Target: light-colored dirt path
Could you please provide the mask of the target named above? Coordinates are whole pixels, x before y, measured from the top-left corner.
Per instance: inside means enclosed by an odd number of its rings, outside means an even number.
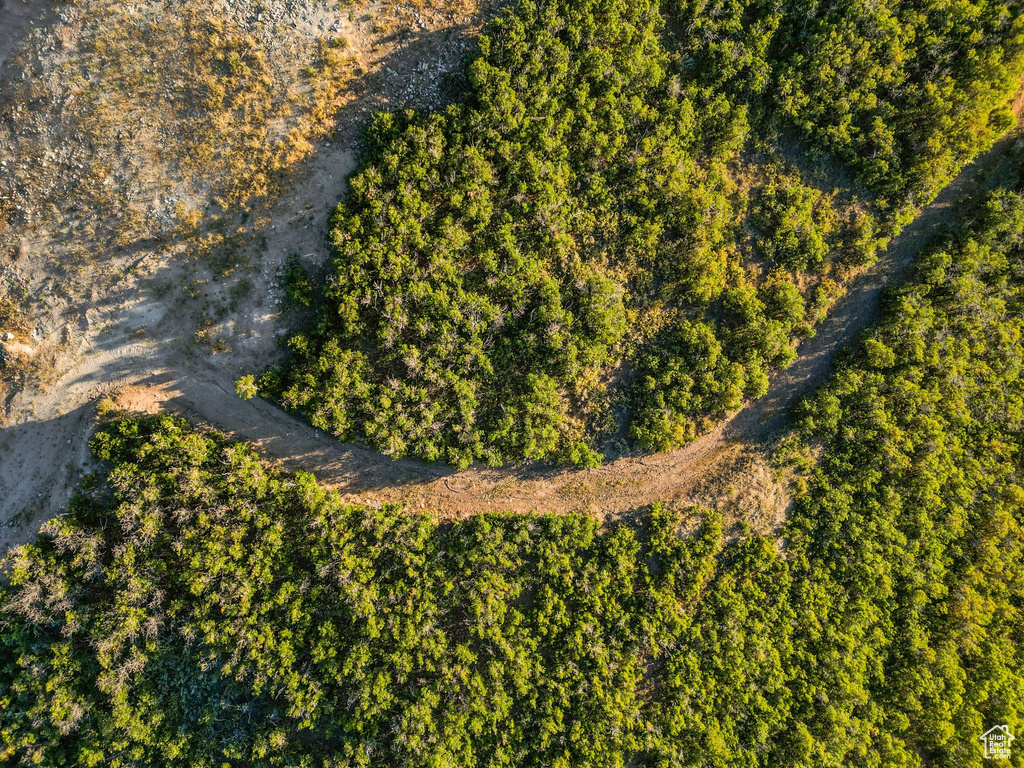
[[[545,469],[536,466],[508,469],[473,468],[459,472],[415,461],[391,460],[361,446],[342,444],[266,402],[237,400],[229,380],[203,375],[162,384],[160,375],[145,386],[126,392],[122,402],[129,407],[146,408],[160,400],[171,409],[257,444],[264,454],[280,461],[288,469],[313,471],[321,481],[341,490],[355,501],[400,501],[458,516],[489,510],[589,511],[604,516],[620,516],[653,503],[700,497],[708,473],[723,462],[735,470],[740,449],[770,445],[786,427],[793,404],[825,381],[838,352],[853,343],[877,317],[883,289],[904,274],[918,252],[954,217],[954,206],[1017,138],[1006,138],[966,169],[896,238],[875,266],[854,283],[813,337],[802,344],[793,366],[775,375],[767,394],[694,443],[667,455],[623,457],[594,470]],[[738,469],[752,471],[757,465],[739,462]]]
[[[883,289],[902,278],[923,247],[947,226],[958,219],[957,205],[970,197],[971,190],[1015,143],[1022,140],[1017,130],[1003,138],[966,168],[895,238],[873,267],[857,281],[818,328],[815,337],[805,340],[798,350],[798,357],[790,367],[774,375],[767,394],[745,408],[722,428],[725,439],[762,443],[775,437],[784,426],[792,408],[800,397],[813,391],[826,380],[837,352],[847,347],[877,320]]]
[[[69,360],[51,387],[18,395],[11,405],[7,426],[0,430],[0,522],[0,551],[33,535],[42,521],[59,512],[88,463],[88,444],[97,397],[112,394],[125,408],[152,411],[163,407],[257,444],[263,454],[290,469],[308,470],[355,502],[399,501],[456,516],[491,510],[582,511],[613,519],[660,501],[700,501],[714,484],[716,496],[737,499],[745,492],[757,505],[774,510],[763,523],[769,528],[785,508],[786,496],[764,464],[762,448],[784,429],[793,402],[825,380],[837,351],[850,344],[875,317],[883,286],[902,275],[924,243],[951,217],[951,206],[1011,144],[1007,139],[965,171],[898,238],[871,271],[855,282],[813,339],[803,343],[793,367],[774,376],[769,392],[711,433],[683,449],[662,456],[627,456],[590,471],[532,466],[497,470],[476,468],[460,472],[407,460],[394,461],[361,446],[342,444],[266,402],[239,400],[232,385],[239,375],[263,368],[277,354],[273,339],[288,324],[276,302],[281,290],[273,274],[290,252],[308,256],[311,263],[325,263],[324,227],[328,212],[343,191],[343,179],[352,167],[351,146],[358,119],[320,148],[274,213],[273,222],[253,255],[252,296],[222,326],[231,351],[213,356],[189,353],[190,338],[195,329],[182,317],[184,310],[143,278],[126,275],[119,291],[63,329]],[[412,38],[403,63],[410,70],[450,35],[435,32]],[[401,82],[403,59],[380,59],[375,62],[380,79]],[[374,107],[374,101],[356,101],[347,108],[357,116]],[[224,286],[203,286],[225,294]]]
[[[87,271],[82,269],[68,291],[52,289],[64,265],[42,257],[48,250],[45,235],[14,230],[23,245],[11,256],[0,250],[0,268],[13,263],[26,276],[32,305],[23,327],[15,328],[15,339],[0,337],[0,356],[12,352],[28,360],[27,387],[0,399],[0,552],[31,537],[45,519],[60,511],[87,468],[88,448],[97,398],[159,380],[163,385],[176,381],[225,382],[228,391],[216,390],[221,404],[228,400],[233,380],[243,372],[261,369],[280,354],[275,341],[292,322],[282,305],[282,266],[291,254],[310,265],[323,265],[328,259],[325,228],[328,213],[344,193],[358,131],[375,110],[411,106],[432,108],[446,97],[449,86],[443,75],[461,62],[488,10],[476,8],[473,1],[436,3],[411,9],[387,0],[366,0],[354,5],[309,0],[289,5],[316,35],[335,29],[362,71],[340,98],[333,132],[317,140],[311,158],[293,169],[285,192],[271,208],[260,209],[267,223],[236,241],[238,267],[227,273],[199,258],[178,260],[153,251],[120,253],[106,240],[96,242]],[[35,65],[60,51],[67,20],[52,11],[48,0],[9,0],[0,14],[0,35],[6,51],[17,51],[17,65]],[[8,81],[0,80],[0,99],[8,98],[7,84],[23,80],[13,57],[7,63]],[[248,0],[232,0],[223,7],[249,7]],[[197,333],[209,331],[208,342]]]
[[[784,508],[786,494],[776,486],[762,460],[750,461],[750,453],[762,453],[785,428],[792,405],[826,379],[837,352],[851,344],[876,318],[883,289],[904,274],[916,254],[954,215],[954,205],[1014,141],[1008,137],[966,169],[891,245],[875,266],[854,283],[815,336],[802,344],[795,364],[774,376],[767,394],[694,443],[666,455],[622,457],[592,471],[532,466],[500,469],[474,468],[460,472],[411,460],[392,460],[362,446],[340,443],[264,400],[241,401],[234,393],[233,381],[240,372],[236,364],[216,365],[216,358],[166,367],[166,356],[157,343],[112,343],[110,351],[93,355],[59,381],[48,404],[53,414],[0,430],[0,498],[7,516],[27,510],[4,535],[8,545],[25,539],[66,500],[85,463],[92,410],[87,401],[101,393],[112,393],[124,408],[143,411],[169,410],[256,444],[263,454],[291,470],[307,470],[354,502],[401,502],[456,517],[492,510],[566,512],[588,512],[607,519],[628,516],[656,502],[706,500],[708,484],[722,485],[715,494],[730,493],[730,485],[745,486],[759,504]],[[286,228],[269,247],[281,246],[297,233]],[[778,510],[768,512],[767,526],[778,522]]]

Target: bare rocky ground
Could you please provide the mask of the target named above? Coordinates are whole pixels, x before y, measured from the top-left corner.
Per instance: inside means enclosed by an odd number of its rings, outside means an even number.
[[[5,354],[23,361],[23,387],[8,396],[0,446],[0,550],[30,538],[43,520],[59,512],[88,466],[88,446],[98,398],[108,396],[130,411],[170,410],[256,444],[265,456],[290,468],[311,471],[354,503],[402,502],[452,518],[488,510],[586,512],[607,520],[628,516],[655,502],[716,505],[766,531],[780,525],[790,502],[787,482],[767,463],[767,449],[784,428],[793,402],[823,381],[837,353],[874,320],[883,287],[907,268],[914,255],[949,218],[950,207],[1009,146],[1009,139],[969,168],[892,245],[874,268],[857,279],[812,340],[805,341],[792,368],[775,377],[768,394],[695,443],[667,455],[623,457],[590,471],[536,467],[455,471],[414,461],[394,461],[358,445],[342,444],[266,402],[238,400],[232,387],[237,376],[263,368],[278,356],[276,341],[289,323],[282,310],[281,269],[292,253],[314,269],[327,261],[324,226],[329,211],[343,193],[359,131],[370,111],[381,107],[438,105],[448,97],[445,73],[458,65],[487,11],[473,5],[401,6],[379,3],[352,6],[308,0],[270,4],[280,16],[269,21],[314,37],[326,30],[344,43],[352,74],[330,104],[338,114],[326,132],[311,139],[311,150],[265,206],[246,204],[247,216],[224,210],[218,231],[199,230],[167,247],[137,241],[125,249],[102,239],[111,233],[87,234],[88,219],[54,207],[75,242],[86,240],[99,254],[72,271],[56,227],[18,220],[6,233],[12,256],[0,268],[13,269],[35,297],[26,321],[4,343]],[[10,9],[23,0],[10,0],[0,15],[0,29],[26,30],[29,17],[43,22],[30,36],[29,65],[46,74],[47,52],[71,56],[79,36],[65,6],[40,1]],[[243,33],[259,37],[265,6],[236,1],[222,9]],[[143,187],[128,202],[147,212],[166,202],[146,195]],[[183,178],[170,178],[194,198],[208,192]],[[20,71],[8,65],[5,90]],[[57,136],[42,151],[59,151]],[[46,103],[42,112],[52,118],[54,105]],[[203,236],[216,240],[204,249]]]
[[[104,6],[108,0],[90,0],[72,5],[39,1],[7,0],[0,13],[5,65],[0,104],[0,280],[28,295],[25,315],[5,324],[0,312],[0,355],[10,387],[0,391],[4,420],[0,440],[0,549],[26,539],[66,503],[86,467],[96,399],[145,383],[205,382],[228,407],[224,412],[237,407],[232,385],[240,373],[261,369],[278,354],[276,341],[284,332],[282,266],[291,255],[314,267],[326,263],[325,228],[328,212],[343,194],[359,132],[374,109],[436,106],[447,98],[445,73],[459,65],[487,12],[471,3],[401,6],[388,2],[354,4],[309,0],[264,4],[225,0],[216,18],[226,18],[244,45],[259,44],[263,24],[296,32],[300,41],[284,52],[302,51],[302,37],[343,40],[347,77],[324,108],[332,115],[327,130],[312,136],[307,156],[290,166],[279,190],[262,200],[224,207],[200,199],[218,215],[217,225],[185,232],[166,214],[168,194],[209,194],[168,157],[177,135],[147,145],[133,139],[115,148],[76,133],[87,123],[75,105],[75,90],[63,90],[67,64],[89,40],[90,7]],[[140,227],[126,247],[117,242],[121,232],[101,228],[100,215],[117,218],[119,204],[136,207],[130,223]],[[96,196],[89,174],[96,163],[107,163],[117,195]],[[303,111],[280,109],[282,122],[303,120]],[[86,89],[97,74],[88,72],[77,87]],[[281,80],[286,87],[301,90],[306,83]],[[165,0],[137,4],[146,12]],[[274,35],[267,35],[262,45],[280,45]],[[75,210],[91,204],[108,208]],[[72,146],[78,155],[61,157]]]
[[[52,3],[46,0],[33,0],[29,2],[25,0],[0,0],[0,67],[4,64],[10,53],[22,38],[25,30],[34,20],[40,18],[46,10],[51,7]]]

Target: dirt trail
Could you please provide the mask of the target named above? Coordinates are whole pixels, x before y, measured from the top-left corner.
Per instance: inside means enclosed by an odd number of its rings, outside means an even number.
[[[328,212],[344,190],[344,178],[354,163],[350,150],[362,116],[375,108],[382,89],[408,94],[421,62],[443,50],[455,62],[469,29],[438,26],[415,33],[391,53],[369,38],[356,51],[375,75],[365,98],[352,101],[333,141],[322,143],[279,205],[252,256],[251,293],[217,328],[230,350],[217,354],[195,354],[188,306],[173,292],[165,294],[158,279],[126,274],[115,292],[54,331],[66,345],[65,360],[52,387],[20,393],[11,404],[7,425],[0,430],[0,522],[0,551],[35,534],[41,522],[59,512],[88,464],[88,444],[97,397],[111,394],[126,408],[149,411],[165,408],[255,443],[263,454],[289,469],[310,471],[354,502],[403,502],[455,517],[490,510],[567,512],[580,511],[614,519],[654,503],[728,498],[732,508],[766,509],[765,529],[777,524],[787,502],[785,488],[774,480],[761,449],[783,430],[793,403],[824,380],[838,351],[851,343],[875,319],[883,286],[902,275],[922,246],[950,219],[950,207],[1012,143],[1008,138],[969,167],[894,242],[872,270],[854,282],[814,338],[803,343],[793,367],[775,376],[767,394],[701,439],[668,455],[623,457],[591,471],[541,467],[456,471],[411,460],[394,461],[358,445],[342,444],[266,402],[238,400],[232,384],[239,375],[261,369],[277,355],[275,339],[290,323],[281,315],[279,269],[287,253],[298,253],[313,265],[326,262],[325,228]],[[7,0],[8,11],[0,11],[0,54],[5,54],[3,25],[8,18],[26,29],[28,14],[20,15],[22,0]],[[209,283],[202,287],[225,297],[231,286]],[[33,6],[40,14],[49,4],[41,1]],[[156,275],[170,285],[176,275]]]
[[[918,252],[953,218],[952,208],[1017,139],[1009,136],[963,171],[894,241],[874,266],[854,283],[813,337],[802,344],[792,367],[775,375],[766,395],[751,403],[706,436],[668,455],[622,457],[593,470],[526,468],[452,470],[411,460],[392,460],[362,446],[342,444],[266,402],[238,400],[229,381],[212,375],[161,382],[159,376],[144,386],[125,392],[120,401],[131,408],[150,409],[157,403],[243,439],[253,441],[266,456],[279,460],[287,469],[313,471],[323,483],[337,488],[353,501],[382,502],[399,501],[457,516],[492,510],[565,512],[584,510],[604,517],[625,515],[656,502],[702,499],[710,473],[721,479],[715,468],[757,473],[761,466],[739,460],[744,449],[768,447],[786,427],[793,404],[825,381],[838,352],[852,344],[877,317],[883,290],[906,273]]]
[[[838,351],[847,347],[878,319],[881,298],[885,288],[897,281],[905,274],[922,248],[949,224],[957,219],[956,205],[967,197],[971,187],[982,181],[987,172],[1020,138],[1019,131],[1013,131],[967,167],[939,193],[935,200],[901,231],[868,272],[859,278],[819,327],[815,336],[800,345],[797,358],[789,368],[774,375],[766,395],[746,407],[722,427],[724,439],[760,443],[772,440],[785,425],[792,408],[801,396],[811,393],[826,380]]]
[[[49,250],[46,232],[10,229],[20,245],[11,258],[0,248],[0,268],[16,267],[24,273],[32,302],[25,324],[0,338],[0,354],[21,355],[28,386],[10,395],[0,386],[0,552],[34,535],[41,523],[61,510],[88,466],[88,448],[98,397],[148,387],[155,393],[175,381],[222,382],[210,406],[232,415],[234,379],[244,372],[261,369],[280,354],[275,341],[292,322],[283,304],[282,265],[293,255],[314,268],[328,260],[325,226],[329,211],[343,194],[359,131],[373,111],[403,107],[436,108],[449,94],[445,73],[459,65],[492,5],[477,7],[474,0],[421,4],[412,9],[384,0],[341,5],[322,0],[275,5],[275,13],[286,11],[303,23],[296,34],[339,35],[361,71],[338,100],[333,130],[316,140],[309,159],[290,169],[286,192],[257,211],[265,222],[231,241],[236,267],[229,273],[196,257],[177,259],[154,249],[116,251],[106,238],[93,242],[91,261],[66,290],[52,287],[67,277],[60,260],[43,258]],[[7,80],[0,78],[0,101],[9,98],[8,86],[23,79],[14,66],[37,65],[63,53],[75,23],[56,13],[48,0],[8,0],[0,13],[2,51],[26,54],[7,61]],[[48,155],[60,148],[60,137],[41,133],[39,152]],[[261,6],[248,0],[220,0],[228,10]],[[78,239],[83,227],[71,230]]]
[[[93,355],[59,381],[48,404],[54,413],[41,421],[35,418],[0,432],[0,494],[8,516],[27,510],[3,535],[8,546],[28,537],[65,502],[86,461],[92,409],[86,402],[100,393],[112,393],[123,408],[141,411],[169,410],[256,444],[261,453],[290,470],[310,471],[353,503],[401,502],[454,518],[492,510],[590,513],[607,520],[631,515],[656,502],[711,503],[725,496],[764,516],[765,529],[780,523],[789,499],[764,462],[765,451],[786,427],[792,405],[824,381],[838,352],[853,343],[876,318],[883,289],[904,274],[918,251],[949,221],[955,204],[1016,139],[1006,138],[965,170],[904,230],[870,271],[855,281],[813,338],[804,342],[792,367],[773,376],[768,393],[698,440],[677,451],[661,455],[623,457],[592,470],[537,467],[455,470],[411,460],[393,460],[363,446],[341,443],[264,400],[240,401],[232,385],[240,371],[238,361],[211,358],[173,363],[156,343],[130,343],[126,328],[119,332],[124,341],[105,353]],[[280,232],[269,250],[281,247],[297,234],[297,224]],[[266,339],[254,338],[253,355],[268,354]],[[323,237],[318,227],[313,234],[306,237]]]

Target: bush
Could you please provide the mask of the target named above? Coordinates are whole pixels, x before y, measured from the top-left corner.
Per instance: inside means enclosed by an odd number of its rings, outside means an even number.
[[[1024,73],[1024,21],[982,0],[945,13],[892,0],[873,5],[736,2],[707,8],[679,0],[668,5],[669,28],[656,3],[620,0],[524,2],[502,12],[487,28],[467,65],[465,99],[440,111],[376,115],[368,129],[360,167],[330,222],[334,270],[324,287],[318,325],[288,342],[292,357],[260,390],[344,439],[361,440],[392,456],[416,456],[455,465],[567,459],[584,444],[592,461],[602,439],[593,426],[622,399],[638,404],[633,433],[645,446],[676,445],[699,434],[732,408],[736,389],[750,397],[765,392],[769,372],[792,361],[796,344],[826,312],[830,291],[815,289],[837,260],[845,266],[870,263],[878,246],[967,159],[994,140],[1015,77]],[[824,194],[803,175],[781,163],[794,132],[816,152],[828,151],[852,168],[854,181],[842,194]],[[677,317],[708,330],[724,362],[708,371],[690,371],[659,319]],[[743,211],[760,232],[749,252]],[[303,302],[312,288],[298,272],[295,293]],[[768,151],[764,164],[742,150]],[[637,391],[614,392],[617,381]]]

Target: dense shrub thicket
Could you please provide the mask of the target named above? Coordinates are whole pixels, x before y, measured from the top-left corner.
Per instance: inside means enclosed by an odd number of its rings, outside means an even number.
[[[670,76],[670,58],[657,35],[663,20],[650,2],[562,1],[520,5],[493,23],[468,71],[470,93],[463,103],[433,114],[378,114],[368,133],[362,168],[330,224],[336,258],[319,327],[289,338],[292,361],[281,376],[264,375],[260,388],[308,414],[314,424],[344,438],[362,438],[392,456],[411,454],[463,466],[471,462],[555,458],[589,465],[596,460],[587,429],[610,413],[605,375],[621,356],[629,327],[641,326],[647,303],[692,306],[699,316],[729,287],[755,291],[729,244],[733,205],[722,160],[734,154],[745,123],[724,101],[709,112],[678,91]],[[729,370],[741,390],[756,389],[772,356],[752,335],[750,343],[730,348]],[[691,347],[673,347],[671,333],[660,346],[683,368]],[[719,409],[731,404],[696,384],[700,405]],[[692,409],[670,415],[685,424],[694,416]]]
[[[865,4],[673,3],[664,15],[655,0],[522,0],[490,25],[466,71],[466,98],[440,112],[377,115],[367,133],[362,164],[329,227],[335,256],[317,325],[289,338],[290,362],[240,386],[240,392],[273,397],[339,438],[363,440],[387,454],[466,464],[545,459],[594,465],[602,439],[618,434],[647,449],[667,449],[687,442],[746,398],[764,393],[770,370],[789,364],[796,340],[810,332],[837,295],[833,266],[868,262],[906,199],[926,199],[955,169],[1008,125],[1007,103],[1022,68],[1022,21],[1009,3],[935,3],[923,8],[904,0]],[[745,146],[765,152],[763,137],[780,124],[851,164],[858,178],[883,198],[873,204],[846,190],[843,204],[773,155],[753,163]]]
[[[678,39],[686,67],[710,94],[726,93],[733,103],[746,105],[759,117],[793,129],[814,147],[829,152],[845,163],[890,206],[929,199],[969,159],[1015,123],[1008,103],[1020,84],[1024,43],[1024,4],[1019,0],[881,0],[877,2],[722,0],[666,0],[670,15],[678,21]]]
[[[14,553],[0,602],[0,761],[7,765],[294,766],[981,766],[980,734],[997,723],[1024,731],[1024,560],[1022,556],[1024,393],[1024,195],[1005,191],[993,194],[973,227],[922,260],[915,279],[893,299],[882,325],[823,391],[805,405],[788,457],[803,466],[799,494],[783,534],[784,546],[742,528],[726,541],[715,516],[653,509],[640,528],[622,526],[603,532],[588,517],[486,515],[448,525],[399,509],[346,507],[306,475],[286,476],[264,468],[249,448],[196,432],[172,417],[113,420],[94,439],[94,452],[110,469],[32,544]],[[1015,749],[1010,765],[1024,765],[1024,752]]]
[[[885,320],[859,352],[803,410],[799,441],[824,450],[817,461],[807,461],[808,485],[787,528],[793,560],[794,607],[805,616],[800,648],[811,662],[802,666],[795,699],[809,699],[822,677],[835,676],[850,683],[828,697],[849,749],[871,756],[857,741],[871,744],[883,765],[915,764],[907,752],[935,765],[978,764],[977,737],[997,722],[1024,728],[1024,560],[1022,556],[1024,507],[1024,194],[1004,190],[991,195],[979,219],[955,240],[919,259],[915,279],[891,300]],[[818,604],[828,593],[830,621],[819,626]],[[861,681],[847,675],[854,668],[866,671]],[[1024,764],[1019,750],[1013,764]]]

